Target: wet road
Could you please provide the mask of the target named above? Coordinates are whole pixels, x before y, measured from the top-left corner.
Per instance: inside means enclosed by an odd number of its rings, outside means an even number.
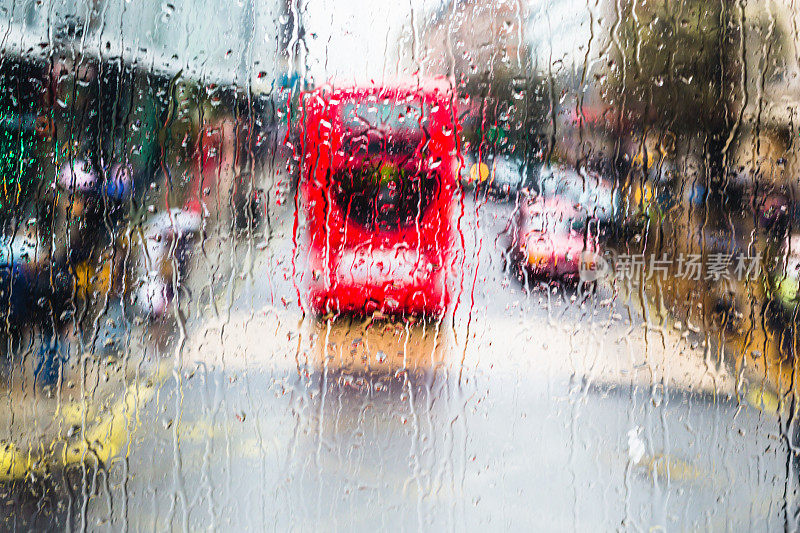
[[[498,530],[603,531],[614,529],[647,530],[775,530],[792,521],[784,504],[788,477],[794,479],[778,417],[755,408],[747,383],[739,385],[702,337],[674,326],[647,326],[640,305],[601,285],[596,294],[520,283],[503,272],[500,234],[511,207],[466,203],[462,226],[466,247],[464,292],[454,314],[440,323],[400,327],[379,323],[327,323],[301,316],[291,275],[291,215],[277,216],[269,246],[256,244],[218,253],[236,267],[216,276],[197,267],[192,277],[199,303],[185,325],[186,340],[162,356],[170,368],[139,413],[140,423],[129,444],[127,457],[113,461],[95,496],[74,518],[91,529],[341,530],[345,529],[418,530]],[[384,371],[390,359],[406,361],[407,373]],[[215,290],[213,280],[234,279]]]

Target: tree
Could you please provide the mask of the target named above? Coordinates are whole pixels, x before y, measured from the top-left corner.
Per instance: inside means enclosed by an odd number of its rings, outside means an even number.
[[[463,135],[469,149],[511,154],[526,158],[541,153],[540,132],[542,125],[549,121],[549,99],[545,79],[533,70],[531,50],[525,38],[524,23],[529,15],[523,4],[490,2],[485,0],[453,0],[440,6],[438,11],[425,18],[421,41],[425,50],[421,63],[423,73],[430,75],[450,75],[456,82],[461,103]]]
[[[620,22],[611,35],[614,44],[609,59],[609,72],[606,99],[644,128],[676,129],[682,132],[719,132],[726,124],[726,78],[731,76],[727,69],[732,41],[726,30],[730,13],[725,2],[707,2],[703,0],[654,0],[647,2],[636,0],[623,0],[612,7],[613,19]]]

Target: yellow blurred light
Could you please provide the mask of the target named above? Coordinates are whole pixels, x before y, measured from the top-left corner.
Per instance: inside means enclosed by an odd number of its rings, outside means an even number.
[[[478,182],[482,183],[488,179],[490,175],[490,169],[485,163],[482,162],[472,165],[470,172],[470,182]]]

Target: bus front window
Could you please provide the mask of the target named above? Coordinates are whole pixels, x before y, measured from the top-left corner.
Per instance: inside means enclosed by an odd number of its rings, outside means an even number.
[[[418,172],[413,164],[387,160],[366,162],[350,169],[342,170],[335,174],[336,184],[336,201],[349,219],[371,230],[391,230],[412,225],[423,215],[435,196],[437,188],[437,181],[434,173]]]

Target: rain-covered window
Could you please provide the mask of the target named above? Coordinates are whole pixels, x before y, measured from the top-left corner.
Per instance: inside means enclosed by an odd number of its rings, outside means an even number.
[[[271,0],[0,0],[0,494],[3,530],[270,530],[796,531],[800,526],[800,375],[800,202],[798,7],[790,0],[412,0],[408,2]]]

